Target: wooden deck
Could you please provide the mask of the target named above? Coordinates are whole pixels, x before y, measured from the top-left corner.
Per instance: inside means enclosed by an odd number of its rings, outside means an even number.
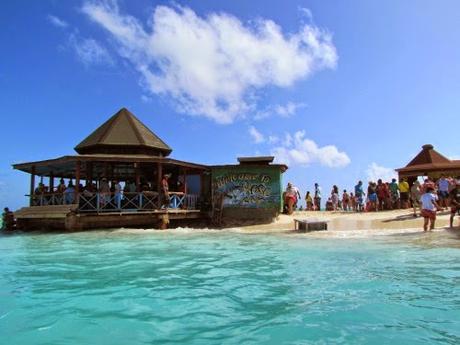
[[[200,210],[176,209],[142,210],[120,210],[108,212],[96,213],[78,213],[78,204],[73,204],[69,205],[62,205],[40,206],[25,207],[14,213],[17,220],[18,229],[29,230],[39,229],[48,230],[78,230],[100,228],[138,227],[163,228],[172,220],[186,226],[189,221],[200,220],[207,220],[208,215]]]

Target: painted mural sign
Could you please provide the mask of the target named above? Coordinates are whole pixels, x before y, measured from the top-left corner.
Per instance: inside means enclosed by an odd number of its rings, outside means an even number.
[[[224,196],[224,207],[264,208],[278,208],[280,203],[280,173],[279,169],[261,168],[251,167],[253,168],[234,167],[236,168],[217,168],[213,170],[213,187],[214,193],[222,193]]]

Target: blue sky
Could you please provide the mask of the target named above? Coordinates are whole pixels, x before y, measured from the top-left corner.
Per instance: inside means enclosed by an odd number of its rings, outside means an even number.
[[[3,53],[0,57],[0,100],[3,124],[0,169],[0,204],[16,208],[26,203],[28,175],[11,169],[11,163],[51,158],[73,153],[73,147],[121,107],[127,107],[173,148],[172,157],[202,163],[215,164],[236,162],[236,156],[276,154],[278,160],[287,160],[290,168],[283,179],[297,184],[303,193],[318,181],[327,193],[333,184],[349,190],[358,179],[367,179],[376,173],[388,177],[393,169],[403,166],[428,142],[448,157],[459,158],[458,124],[460,104],[460,38],[458,26],[459,1],[235,1],[120,1],[12,1],[2,3],[0,40]]]

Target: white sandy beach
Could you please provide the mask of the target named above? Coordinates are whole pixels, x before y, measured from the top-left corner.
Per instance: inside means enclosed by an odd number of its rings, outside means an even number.
[[[322,221],[328,221],[328,231],[316,231],[305,233],[305,236],[320,237],[362,237],[418,233],[423,233],[423,218],[419,216],[415,218],[410,208],[405,210],[400,210],[377,212],[365,212],[361,213],[347,212],[337,212],[323,211],[319,212],[305,211],[298,211],[290,216],[281,214],[275,222],[269,224],[244,226],[232,228],[234,230],[246,233],[273,232],[284,232],[294,230],[294,219],[316,219]],[[436,227],[432,232],[447,232],[456,235],[460,239],[459,217],[456,216],[453,229],[449,229],[449,224],[450,210],[445,210],[439,213],[436,222]]]

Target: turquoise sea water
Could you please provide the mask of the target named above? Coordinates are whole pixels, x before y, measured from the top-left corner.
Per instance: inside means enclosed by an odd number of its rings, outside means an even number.
[[[116,230],[61,234],[31,234],[0,237],[0,340],[4,344],[342,344],[460,344],[460,251],[458,243],[440,245],[430,234],[379,239],[318,239],[289,235],[252,235],[224,232],[205,232],[179,231],[173,232]]]

